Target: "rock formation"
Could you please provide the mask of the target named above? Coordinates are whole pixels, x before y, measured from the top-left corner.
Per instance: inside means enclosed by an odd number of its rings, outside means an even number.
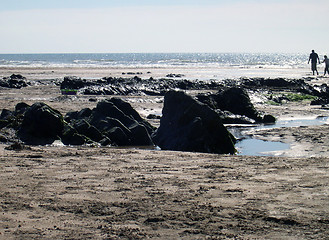
[[[153,135],[153,141],[163,150],[189,151],[194,152],[217,153],[221,154],[226,153],[232,154],[235,153],[234,142],[235,144],[235,139],[227,130],[222,123],[220,117],[216,112],[206,105],[196,100],[182,92],[170,91],[165,95],[164,106],[162,112],[163,115],[160,121],[160,126]]]

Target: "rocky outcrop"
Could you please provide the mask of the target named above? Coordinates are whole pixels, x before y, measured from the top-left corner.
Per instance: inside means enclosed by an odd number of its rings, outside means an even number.
[[[146,120],[142,119],[138,113],[132,108],[130,104],[116,98],[112,98],[98,103],[95,109],[90,109],[87,108],[80,111],[67,113],[64,119],[61,113],[54,109],[44,103],[36,103],[31,106],[24,103],[20,103],[16,105],[15,111],[3,109],[0,116],[0,129],[12,129],[16,131],[18,140],[29,145],[44,145],[53,143],[56,140],[60,140],[66,145],[78,145],[98,143],[104,146],[108,145],[129,146],[137,146],[154,145],[150,136],[155,130]],[[8,141],[5,136],[1,135],[1,142]]]
[[[315,85],[308,84],[308,83],[304,81],[311,80],[307,78],[299,79],[290,79],[292,80],[281,78],[268,79],[262,78],[242,78],[239,82],[240,86],[247,89],[256,90],[266,90],[270,92],[275,91],[283,91],[295,93],[300,93],[310,95],[318,98],[311,102],[311,105],[325,105],[329,103],[329,88],[327,84]],[[268,100],[274,101],[280,103],[284,100],[290,100],[283,97],[271,99]]]
[[[328,91],[324,91],[315,86],[314,87],[311,85],[305,82],[305,79],[290,79],[292,80],[281,78],[244,78],[240,79],[240,86],[244,87],[244,88],[257,90],[261,89],[272,90],[280,90],[296,92],[300,93],[307,94],[314,96],[319,96],[319,97],[324,94],[323,93]]]
[[[61,90],[68,89],[73,89],[78,90],[80,94],[89,95],[142,95],[159,96],[163,96],[167,91],[175,89],[188,90],[193,90],[212,89],[219,86],[220,84],[213,82],[191,81],[180,79],[155,79],[151,78],[147,79],[143,79],[137,76],[130,78],[120,78],[106,77],[102,79],[94,80],[87,80],[76,77],[71,77],[69,76],[64,78],[64,79],[60,86]]]
[[[17,136],[25,143],[31,145],[42,145],[49,144],[53,143],[56,139],[59,139],[63,130],[64,126],[63,117],[60,112],[54,109],[43,103],[34,103],[31,107],[27,108],[25,112],[21,123],[18,129]]]
[[[113,145],[124,146],[132,146],[153,145],[150,135],[153,133],[154,129],[148,122],[141,118],[139,114],[132,108],[130,104],[117,98],[113,98],[98,103],[95,109],[84,109],[78,112],[70,112],[65,116],[65,120],[80,134],[82,134],[94,140],[103,144],[111,142]]]
[[[12,88],[16,88],[19,89],[23,87],[27,87],[29,84],[26,80],[26,78],[19,74],[13,74],[9,77],[5,77],[1,80],[0,81],[0,87]]]
[[[235,144],[235,139],[227,130],[222,123],[220,116],[216,112],[206,105],[196,100],[182,92],[170,91],[165,95],[164,106],[162,112],[163,115],[160,121],[160,126],[153,135],[153,139],[154,143],[164,150],[186,151],[196,152],[215,153],[221,154],[226,153],[232,154],[235,153],[234,142]]]
[[[220,90],[217,94],[201,94],[197,96],[198,100],[206,104],[213,109],[217,111],[226,111],[222,114],[223,118],[223,122],[228,123],[242,123],[253,122],[247,119],[251,119],[256,122],[260,122],[265,123],[275,122],[275,118],[271,115],[267,115],[263,116],[257,111],[252,103],[248,94],[246,90],[242,88],[238,87],[232,87],[224,90]],[[238,115],[238,117],[231,117],[234,115]],[[240,119],[240,122],[237,120]]]

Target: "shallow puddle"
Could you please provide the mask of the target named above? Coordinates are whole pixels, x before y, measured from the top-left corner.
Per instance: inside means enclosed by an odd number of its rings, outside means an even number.
[[[259,156],[273,156],[278,154],[277,150],[278,151],[286,150],[290,148],[290,145],[285,143],[277,142],[265,141],[257,139],[251,139],[245,139],[241,141],[238,142],[235,146],[237,150],[237,155]]]
[[[329,117],[324,117],[320,117],[294,118],[279,119],[275,124],[267,125],[248,125],[230,126],[229,130],[237,139],[241,139],[235,146],[238,152],[237,155],[260,156],[273,156],[282,154],[282,151],[290,149],[290,145],[285,143],[279,142],[265,141],[248,137],[243,133],[249,130],[256,129],[267,129],[287,127],[313,126],[318,125],[329,124]]]
[[[273,128],[290,127],[310,126],[314,126],[326,124],[329,124],[329,117],[321,116],[317,117],[299,118],[286,118],[280,119],[274,124],[266,125],[262,125],[255,128],[257,129],[269,129]]]

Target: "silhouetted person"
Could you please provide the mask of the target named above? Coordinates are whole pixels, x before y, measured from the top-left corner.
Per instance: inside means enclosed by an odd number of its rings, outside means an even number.
[[[309,63],[311,59],[311,68],[314,76],[315,70],[318,76],[318,73],[319,75],[317,68],[317,59],[320,65],[320,61],[317,52],[316,54],[314,50],[312,50],[312,52],[309,57],[308,63]]]
[[[324,60],[323,61],[325,64],[324,74],[325,76],[327,72],[329,76],[329,60],[325,54],[324,56]]]

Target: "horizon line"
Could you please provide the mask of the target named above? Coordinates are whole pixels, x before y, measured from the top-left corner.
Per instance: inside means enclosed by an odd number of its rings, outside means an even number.
[[[303,54],[304,52],[257,52],[245,51],[247,52],[240,51],[242,52],[236,51],[225,51],[221,52],[217,51],[211,52],[197,52],[199,51],[191,52],[183,51],[181,52],[21,52],[13,53],[15,52],[7,53],[1,53],[0,51],[0,55],[12,55],[17,54],[21,55],[36,54]]]

